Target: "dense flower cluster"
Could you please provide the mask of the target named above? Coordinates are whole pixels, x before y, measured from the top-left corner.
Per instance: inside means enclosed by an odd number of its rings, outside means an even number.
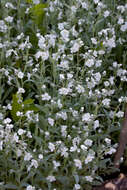
[[[117,139],[114,138],[113,131],[119,131],[122,118],[124,114],[122,105],[127,102],[126,84],[127,80],[126,52],[127,12],[127,5],[124,1],[90,0],[77,0],[73,1],[59,0],[51,0],[42,3],[41,0],[25,0],[21,1],[11,0],[0,1],[0,9],[2,13],[0,17],[0,121],[0,163],[1,170],[0,179],[0,188],[4,189],[11,188],[17,189],[36,190],[50,189],[54,190],[61,189],[71,189],[75,190],[87,188],[91,188],[93,184],[98,184],[102,182],[101,174],[105,172],[105,168],[113,169],[112,159],[117,147]],[[42,4],[47,4],[46,8],[40,10],[45,11],[44,24],[42,20],[42,28],[36,23],[40,17],[35,18],[31,16],[33,8],[38,8]]]

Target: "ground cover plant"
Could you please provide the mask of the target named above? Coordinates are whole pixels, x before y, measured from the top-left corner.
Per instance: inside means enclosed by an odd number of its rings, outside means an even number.
[[[124,0],[53,0],[46,1],[38,0],[1,0],[0,3],[0,108],[0,189],[5,190],[11,189],[24,190],[73,190],[84,189],[91,190],[93,185],[98,185],[104,182],[102,176],[112,173],[115,169],[113,163],[114,154],[118,145],[118,138],[125,107],[127,100],[127,66],[126,62],[127,58],[126,34],[127,30],[127,2]],[[122,157],[121,162],[126,161]]]

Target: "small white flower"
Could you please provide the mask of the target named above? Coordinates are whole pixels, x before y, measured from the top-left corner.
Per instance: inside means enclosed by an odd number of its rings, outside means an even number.
[[[75,53],[79,51],[80,46],[79,43],[75,42],[71,49],[71,53]]]
[[[49,142],[48,147],[52,153],[55,149],[55,145],[53,143]]]
[[[24,73],[20,71],[18,73],[18,78],[22,79],[24,77]]]
[[[68,39],[69,35],[69,31],[65,29],[60,32],[60,33],[64,41],[65,40],[67,43],[69,41],[69,37]]]
[[[11,119],[9,118],[5,118],[7,119],[4,119],[3,123],[6,124],[7,124],[11,123]]]
[[[70,89],[68,88],[63,88],[59,89],[59,94],[63,95],[67,95],[70,91]]]
[[[97,44],[97,42],[96,38],[91,38],[92,43],[95,45]]]
[[[77,92],[80,94],[80,93],[84,93],[85,91],[83,86],[79,85],[76,87]]]
[[[82,169],[82,164],[80,160],[78,159],[74,159],[75,165],[78,169]]]
[[[78,184],[75,184],[74,188],[76,189],[74,190],[78,190],[82,187]]]
[[[27,190],[35,190],[35,187],[30,185],[28,185],[26,189]]]
[[[94,179],[90,176],[85,176],[86,181],[92,182],[93,180]]]
[[[98,128],[99,126],[99,120],[95,120],[94,123],[94,129]]]
[[[17,111],[16,114],[18,117],[22,117],[23,116],[23,112]]]
[[[50,182],[52,182],[56,181],[55,177],[50,175],[50,177],[49,175],[46,179]]]
[[[88,154],[85,160],[85,164],[87,164],[93,160],[94,158],[94,156],[89,154]]]
[[[13,21],[13,17],[9,16],[4,19],[9,23],[11,23]]]
[[[105,18],[109,16],[110,13],[107,9],[104,13],[104,16]]]
[[[18,137],[17,133],[14,133],[13,138],[14,141],[18,143],[19,139],[19,135]]]
[[[26,152],[24,157],[24,161],[28,161],[31,160],[32,156],[31,154]]]
[[[90,113],[85,113],[84,115],[83,113],[82,120],[82,121],[89,122],[91,121],[91,117]]]
[[[94,64],[94,60],[92,59],[88,59],[85,64],[87,67],[92,67]]]
[[[47,94],[49,93],[46,93],[42,95],[41,94],[42,100],[45,100],[49,101],[51,98],[52,97]]]
[[[41,154],[39,154],[38,157],[41,161],[43,159],[43,155]]]
[[[25,90],[23,88],[19,88],[17,93],[20,94],[25,93]]]
[[[122,28],[120,28],[122,32],[125,32],[127,29],[127,22],[125,22],[125,24],[120,27]]]
[[[120,111],[117,113],[116,112],[116,116],[119,118],[123,117],[124,116],[124,112]]]
[[[87,147],[86,146],[82,144],[81,146],[80,146],[82,150],[87,150]]]
[[[102,102],[103,105],[107,107],[109,107],[110,103],[111,100],[107,98],[105,98]]]
[[[17,157],[20,157],[22,155],[22,151],[19,149],[17,149],[16,153]]]
[[[54,119],[50,118],[48,118],[48,122],[52,127],[54,124]]]
[[[86,146],[92,146],[93,141],[89,139],[86,139],[84,143]]]
[[[18,131],[18,135],[23,135],[26,131],[22,129],[19,129]]]
[[[33,167],[38,168],[38,162],[34,159],[32,159],[31,162],[31,166],[35,166]]]
[[[105,155],[109,154],[110,155],[116,152],[116,149],[111,147],[108,151],[105,152]]]
[[[60,166],[60,162],[56,162],[55,160],[53,161],[54,169],[58,169],[56,168]]]
[[[105,142],[109,145],[111,144],[111,139],[107,138],[105,138]]]
[[[36,5],[40,3],[40,0],[32,0],[35,5],[36,3]]]
[[[4,119],[3,118],[3,114],[1,112],[0,114],[0,120]]]

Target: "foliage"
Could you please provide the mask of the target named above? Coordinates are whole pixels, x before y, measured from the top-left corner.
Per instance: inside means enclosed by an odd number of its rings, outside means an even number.
[[[103,182],[103,176],[110,174],[115,171],[113,164],[113,159],[118,143],[118,139],[125,106],[127,99],[127,67],[126,63],[127,57],[126,49],[127,11],[127,5],[124,1],[106,0],[60,0],[45,1],[39,0],[0,0],[0,9],[1,13],[0,18],[0,172],[0,189],[5,190],[9,189],[28,190],[42,190],[40,189],[58,190],[71,189],[75,190],[92,189],[92,185],[97,185]],[[126,163],[126,154],[123,159],[123,164]]]

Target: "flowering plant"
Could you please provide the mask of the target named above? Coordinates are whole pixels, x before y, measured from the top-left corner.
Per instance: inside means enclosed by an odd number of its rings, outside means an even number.
[[[0,5],[1,14],[0,19],[0,131],[0,188],[3,190],[9,189],[26,190],[46,190],[71,189],[75,190],[92,189],[93,185],[102,184],[104,175],[109,174],[115,170],[113,163],[114,154],[118,145],[118,137],[120,129],[124,105],[127,100],[127,68],[126,63],[127,55],[126,51],[127,11],[127,5],[124,1],[106,0],[47,0],[46,4],[40,0],[17,0],[1,0]]]

